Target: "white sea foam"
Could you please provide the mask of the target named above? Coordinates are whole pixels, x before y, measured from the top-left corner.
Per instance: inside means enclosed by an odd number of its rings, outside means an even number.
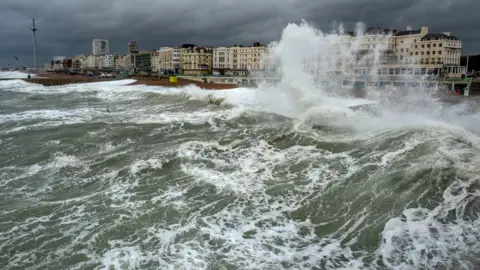
[[[29,74],[32,77],[38,76],[36,74],[32,74],[16,71],[0,71],[0,79],[20,79],[27,78]]]

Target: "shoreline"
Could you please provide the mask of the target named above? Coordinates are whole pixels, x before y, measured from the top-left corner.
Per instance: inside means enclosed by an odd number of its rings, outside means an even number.
[[[167,77],[151,77],[133,76],[122,78],[110,78],[90,77],[83,75],[73,75],[50,73],[39,73],[30,79],[26,78],[3,78],[0,80],[12,80],[17,79],[32,83],[40,84],[44,86],[58,86],[71,84],[92,83],[96,82],[115,81],[129,79],[137,80],[126,85],[143,85],[150,86],[173,87],[182,87],[190,85],[194,85],[204,90],[226,90],[239,88],[238,84],[226,84],[208,83],[192,80],[182,78],[178,78],[176,83],[171,83]],[[454,95],[444,95],[438,98],[443,102],[448,103],[454,103],[468,100],[478,102],[480,102],[480,95],[471,95],[467,97]],[[349,94],[349,96],[359,98],[365,98],[364,93],[355,91],[354,91]]]
[[[177,83],[170,83],[168,77],[145,77],[133,76],[127,79],[135,79],[136,81],[128,85],[143,85],[152,86],[175,87],[181,87],[189,85],[194,85],[202,89],[209,90],[225,90],[239,88],[237,84],[226,84],[208,83],[191,80],[186,79],[182,78],[177,78]]]
[[[127,85],[143,85],[152,86],[175,87],[181,87],[189,85],[194,85],[205,90],[224,90],[238,88],[238,84],[226,84],[208,83],[178,78],[176,83],[171,83],[167,77],[151,77],[131,76],[123,78],[110,78],[90,77],[83,75],[52,74],[51,74],[49,73],[40,73],[30,79],[22,78],[20,79],[28,82],[40,84],[46,86],[62,85],[82,83],[86,83],[110,81],[115,81],[127,79],[133,79],[136,81]]]

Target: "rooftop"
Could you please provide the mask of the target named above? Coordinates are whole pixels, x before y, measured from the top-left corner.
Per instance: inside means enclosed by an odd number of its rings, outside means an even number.
[[[432,34],[428,34],[421,38],[423,39],[420,40],[424,41],[431,40],[458,40],[458,38],[450,35],[447,35],[443,33],[434,33]]]
[[[421,30],[402,30],[404,31],[400,31],[396,32],[395,36],[400,36],[413,35],[417,35],[421,33]]]

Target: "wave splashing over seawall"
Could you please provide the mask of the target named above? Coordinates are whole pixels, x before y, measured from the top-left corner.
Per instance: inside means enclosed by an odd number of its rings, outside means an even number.
[[[191,86],[178,89],[132,85],[125,81],[56,87],[46,87],[25,83],[0,82],[0,146],[2,150],[0,165],[0,268],[85,269],[360,269],[472,269],[479,264],[480,239],[479,212],[480,139],[477,130],[468,125],[480,117],[474,112],[457,119],[455,115],[466,110],[465,105],[444,106],[429,95],[422,95],[423,108],[406,107],[398,99],[396,104],[376,103],[371,113],[350,107],[374,103],[363,99],[344,98],[317,84],[315,77],[304,65],[315,61],[299,61],[293,46],[327,46],[336,34],[324,34],[304,24],[287,26],[279,42],[273,45],[273,57],[286,72],[277,86],[211,92]],[[226,98],[221,105],[209,104],[209,95],[213,93],[218,98]],[[295,82],[289,79],[292,72],[305,79]],[[415,91],[411,91],[403,98],[414,100]]]

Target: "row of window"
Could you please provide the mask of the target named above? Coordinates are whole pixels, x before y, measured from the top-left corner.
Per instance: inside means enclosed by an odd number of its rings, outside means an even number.
[[[422,51],[421,53],[420,51],[420,55],[424,55],[426,53]],[[426,55],[430,55],[430,51],[428,51],[427,50]],[[436,51],[432,51],[432,55],[435,55],[436,53]],[[438,51],[438,54],[441,55],[442,53],[442,51]],[[415,56],[416,55],[419,55],[419,52],[415,52]],[[414,56],[414,53],[412,52],[410,52],[411,57],[413,54]]]
[[[433,74],[434,70],[438,70],[436,69],[420,68],[380,68],[375,71],[377,71],[377,75],[404,75],[409,74],[420,75]],[[356,74],[369,74],[371,70],[363,69],[355,69],[354,72]]]

